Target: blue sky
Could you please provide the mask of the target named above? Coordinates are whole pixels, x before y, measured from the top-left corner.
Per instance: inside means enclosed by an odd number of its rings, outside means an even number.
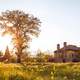
[[[80,35],[79,37],[80,31],[80,0],[0,0],[0,11],[10,10],[17,9],[25,11],[27,13],[33,14],[34,16],[39,18],[41,21],[42,22],[41,27],[41,32],[38,38],[34,38],[30,45],[30,49],[33,51],[37,51],[35,50],[40,49],[44,51],[45,50],[53,50],[53,52],[56,48],[56,44],[59,43],[60,43],[62,47],[64,45],[62,45],[64,41],[68,42],[68,44],[74,44],[80,46]]]

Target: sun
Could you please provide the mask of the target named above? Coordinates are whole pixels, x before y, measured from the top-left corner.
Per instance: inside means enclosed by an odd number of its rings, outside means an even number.
[[[13,46],[12,41],[12,36],[9,34],[7,34],[3,36],[1,34],[0,37],[0,51],[5,52],[6,47],[8,46],[10,51],[11,49],[12,51]]]

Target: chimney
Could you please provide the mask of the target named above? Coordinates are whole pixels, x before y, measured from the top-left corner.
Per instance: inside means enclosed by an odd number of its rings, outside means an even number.
[[[65,48],[67,46],[67,42],[64,42],[63,46],[64,45]]]
[[[57,50],[61,49],[60,48],[60,44],[57,44]]]

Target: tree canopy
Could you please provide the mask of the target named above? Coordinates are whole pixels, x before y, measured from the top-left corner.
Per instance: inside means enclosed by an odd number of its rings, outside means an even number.
[[[3,31],[3,35],[7,34],[5,33],[10,33],[13,37],[12,42],[13,40],[14,48],[16,49],[17,59],[18,57],[18,62],[21,62],[20,57],[21,59],[21,54],[22,54],[24,49],[28,48],[28,45],[30,44],[28,44],[32,38],[32,36],[36,36],[37,37],[40,31],[40,23],[41,23],[39,19],[38,18],[33,16],[34,15],[24,13],[23,11],[18,10],[14,10],[10,11],[8,10],[4,12],[2,12],[2,14],[0,16],[0,25],[1,29],[5,29]]]

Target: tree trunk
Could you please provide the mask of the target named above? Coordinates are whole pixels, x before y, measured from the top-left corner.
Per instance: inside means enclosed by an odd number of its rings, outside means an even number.
[[[21,61],[22,49],[20,46],[20,44],[18,48],[17,47],[18,52],[17,53],[17,63],[21,63]]]
[[[21,59],[20,55],[17,55],[17,63],[21,63]]]

